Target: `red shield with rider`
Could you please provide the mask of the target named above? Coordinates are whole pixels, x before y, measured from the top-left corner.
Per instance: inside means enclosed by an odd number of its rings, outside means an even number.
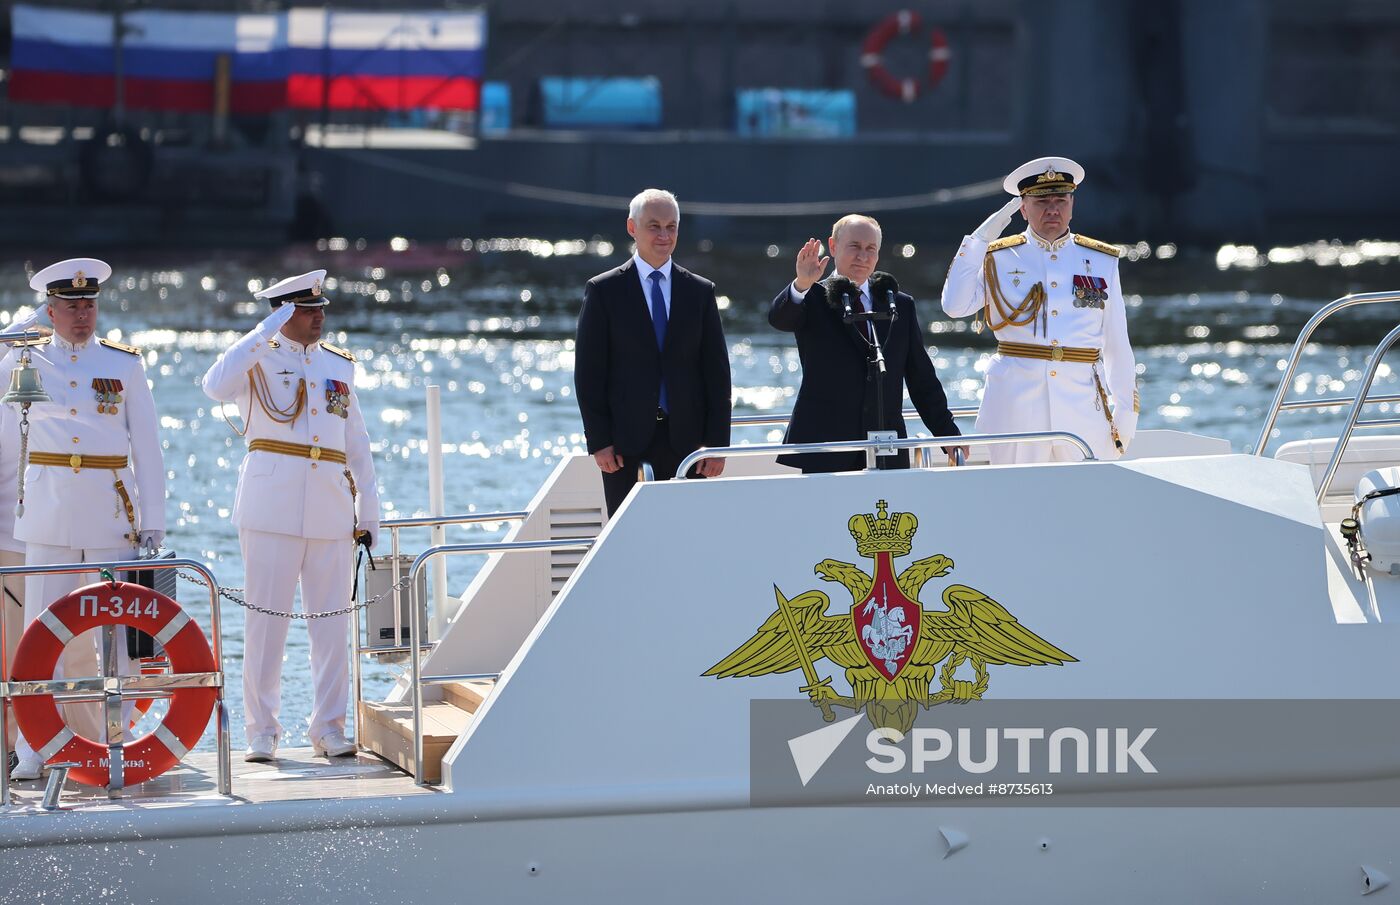
[[[857,642],[868,661],[887,681],[893,681],[909,662],[919,637],[921,606],[907,597],[896,582],[890,552],[881,551],[876,554],[876,569],[870,593],[866,599],[855,606],[851,613],[854,623]]]

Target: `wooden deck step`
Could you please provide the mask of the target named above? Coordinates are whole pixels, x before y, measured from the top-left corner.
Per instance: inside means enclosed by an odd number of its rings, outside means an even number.
[[[442,686],[445,700],[450,703],[469,713],[474,714],[485,699],[490,694],[494,684],[493,680],[476,681],[451,684]]]
[[[360,744],[412,775],[415,769],[411,702],[389,703],[363,701],[360,706],[358,732]],[[441,762],[448,749],[469,725],[473,715],[449,701],[425,704],[423,714],[425,778],[431,782],[441,781]]]

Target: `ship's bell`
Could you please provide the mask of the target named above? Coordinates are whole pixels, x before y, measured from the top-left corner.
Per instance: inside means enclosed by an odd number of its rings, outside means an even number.
[[[31,365],[26,355],[11,373],[10,386],[5,395],[0,398],[0,403],[15,403],[24,404],[52,402],[51,398],[43,388],[38,370]]]

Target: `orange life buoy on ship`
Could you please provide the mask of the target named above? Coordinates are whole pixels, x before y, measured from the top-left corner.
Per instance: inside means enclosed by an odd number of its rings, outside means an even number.
[[[65,645],[83,632],[106,625],[131,625],[155,637],[163,645],[173,674],[215,672],[218,668],[202,629],[172,599],[142,586],[124,582],[102,582],[80,588],[51,604],[25,631],[16,650],[11,674],[14,681],[41,681],[50,679]],[[177,764],[198,742],[208,724],[218,694],[214,688],[171,688],[169,712],[153,732],[123,747],[123,785],[134,785],[159,775]],[[68,773],[75,781],[92,786],[107,786],[109,777],[107,746],[74,734],[65,723],[52,695],[14,697],[13,705],[19,728],[43,761],[65,760],[80,764]]]
[[[922,29],[922,19],[918,13],[910,10],[900,10],[877,23],[867,34],[862,46],[861,63],[874,87],[886,96],[909,103],[917,99],[924,89],[935,87],[946,74],[951,54],[946,36],[941,29],[933,27],[930,37],[928,80],[926,84],[914,77],[895,77],[884,64],[883,54],[886,47],[895,37],[914,33]]]

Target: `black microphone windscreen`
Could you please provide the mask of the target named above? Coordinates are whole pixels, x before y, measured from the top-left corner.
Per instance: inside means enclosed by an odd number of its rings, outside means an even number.
[[[830,307],[840,310],[843,306],[842,296],[846,297],[845,306],[849,308],[849,298],[859,298],[859,289],[852,281],[844,277],[837,276],[825,281],[825,291]]]
[[[887,293],[899,293],[899,285],[896,279],[890,273],[878,271],[871,275],[870,282],[872,296],[878,296]]]

